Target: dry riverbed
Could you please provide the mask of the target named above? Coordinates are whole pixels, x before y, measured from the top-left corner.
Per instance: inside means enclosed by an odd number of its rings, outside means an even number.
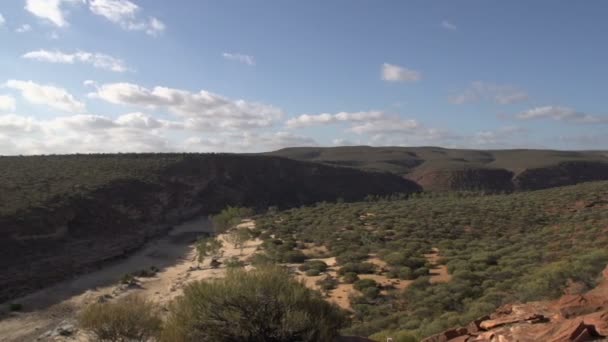
[[[102,300],[112,301],[130,294],[137,294],[154,301],[164,306],[181,293],[184,285],[192,281],[222,277],[226,271],[223,265],[216,269],[209,268],[208,261],[198,267],[194,245],[196,238],[203,234],[212,232],[211,222],[206,218],[201,218],[180,225],[173,229],[169,235],[148,245],[134,255],[106,267],[99,271],[79,276],[72,280],[61,283],[14,301],[23,305],[23,312],[5,313],[0,322],[0,341],[89,341],[88,336],[76,328],[76,318],[79,311],[87,305]],[[217,238],[224,240],[223,251],[223,260],[235,256],[243,261],[254,254],[261,242],[260,240],[248,241],[242,250],[225,241],[225,237],[221,235]],[[144,269],[148,269],[152,266],[159,268],[158,274],[148,278],[138,278],[138,286],[128,286],[120,284],[120,279],[126,274]],[[245,220],[240,226],[254,229],[254,221]]]

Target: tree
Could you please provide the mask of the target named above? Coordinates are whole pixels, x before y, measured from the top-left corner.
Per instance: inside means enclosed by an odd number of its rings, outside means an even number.
[[[212,217],[213,224],[215,229],[217,233],[221,233],[236,225],[241,222],[242,219],[254,215],[254,211],[252,209],[243,207],[233,207],[229,206],[217,214]]]
[[[170,310],[161,341],[189,342],[194,341],[258,342],[317,341],[332,341],[346,322],[346,316],[338,307],[323,300],[318,293],[305,287],[302,283],[295,281],[286,270],[274,266],[261,268],[248,272],[240,269],[230,270],[225,278],[209,281],[194,282],[184,289],[184,295],[178,298]]]
[[[203,262],[205,258],[209,256],[213,259],[219,258],[223,254],[221,249],[223,244],[220,240],[210,237],[206,237],[208,238],[203,238],[198,240],[196,245],[197,255],[197,260],[199,264]]]
[[[121,342],[132,341],[147,341],[151,338],[157,336],[160,331],[162,322],[159,316],[157,308],[150,302],[140,297],[134,296],[130,296],[115,302],[95,303],[85,308],[79,317],[79,325],[85,330],[91,331],[95,335],[99,341]]]
[[[239,248],[240,246],[241,254],[242,254],[243,249],[245,242],[249,240],[251,236],[250,230],[247,228],[236,228],[238,229],[233,229],[227,234],[225,238],[229,243],[233,244],[235,248]]]

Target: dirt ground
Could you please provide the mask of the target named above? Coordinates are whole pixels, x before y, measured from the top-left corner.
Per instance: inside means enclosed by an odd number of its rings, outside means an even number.
[[[329,258],[317,258],[308,260],[319,260],[325,262],[328,266],[327,271],[323,274],[316,276],[307,276],[302,272],[298,271],[297,267],[302,264],[293,264],[289,265],[297,274],[297,279],[303,281],[305,285],[312,289],[319,290],[316,281],[322,279],[328,275],[339,279],[337,272],[339,268],[334,257]],[[353,284],[348,284],[340,282],[335,289],[329,292],[327,300],[336,304],[342,308],[348,310],[352,310],[349,297],[357,295],[358,291],[354,289]],[[439,249],[433,247],[432,252],[424,255],[431,264],[436,265],[430,271],[430,283],[436,283],[447,282],[451,280],[451,276],[448,272],[446,265],[438,265],[437,263],[440,258]],[[382,293],[385,294],[391,289],[401,291],[408,287],[413,281],[387,278],[386,276],[377,274],[360,274],[359,279],[374,279],[383,289]],[[374,255],[370,255],[370,258],[365,261],[375,264],[379,270],[387,267],[387,263]],[[327,251],[324,247],[315,247],[302,251],[307,255],[314,254],[320,250]]]

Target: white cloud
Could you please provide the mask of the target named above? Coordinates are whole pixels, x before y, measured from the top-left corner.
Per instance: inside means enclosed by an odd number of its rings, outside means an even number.
[[[84,2],[84,0],[26,0],[26,4],[25,9],[35,16],[48,20],[55,25],[59,27],[64,27],[68,25],[66,18],[66,14],[64,9],[62,9],[62,5],[65,4]]]
[[[224,52],[222,55],[225,59],[235,61],[246,64],[251,66],[255,65],[255,58],[252,56],[244,54],[232,53]]]
[[[223,129],[248,129],[270,126],[283,116],[283,112],[274,106],[242,100],[234,100],[203,90],[197,93],[193,93],[189,91],[158,86],[150,89],[132,83],[115,83],[98,86],[95,92],[89,94],[89,97],[103,100],[115,104],[129,105],[138,107],[167,109],[173,114],[184,119],[185,128],[202,130]]]
[[[120,59],[105,54],[80,51],[73,53],[65,53],[58,51],[38,50],[26,53],[21,57],[28,59],[52,63],[73,64],[77,62],[89,64],[97,68],[109,70],[116,72],[124,72],[128,70],[125,62]]]
[[[132,2],[127,0],[89,0],[89,9],[95,14],[103,17],[110,21],[119,25],[124,29],[135,31],[143,31],[152,36],[156,36],[161,33],[166,29],[166,25],[161,21],[154,17],[150,17],[146,20],[139,18],[138,13],[142,10],[139,6]]]
[[[8,114],[4,115],[0,115],[0,133],[13,133],[18,134],[31,132],[38,129],[38,124],[34,118],[28,117],[19,116],[14,114]]]
[[[1,12],[0,14],[0,26],[3,26],[4,25],[6,21],[3,15],[2,14]]]
[[[421,73],[417,71],[413,70],[400,66],[387,63],[382,64],[382,79],[386,81],[393,82],[412,82],[419,81],[422,77]]]
[[[12,96],[8,95],[0,95],[0,113],[5,112],[3,113],[15,111],[16,107],[16,102],[14,98]]]
[[[23,24],[23,25],[19,27],[14,31],[18,33],[23,33],[30,32],[32,29],[31,25],[27,24]]]
[[[76,100],[66,89],[48,85],[41,85],[31,81],[9,80],[3,86],[13,89],[19,90],[24,98],[31,103],[45,105],[51,108],[67,112],[78,113],[86,112],[85,104]]]
[[[441,27],[443,27],[445,29],[455,31],[453,30],[457,30],[457,26],[447,20],[443,20],[441,23]]]
[[[608,123],[608,116],[596,116],[577,111],[569,107],[555,106],[543,106],[541,107],[536,107],[517,114],[516,117],[521,120],[540,119],[544,118],[559,121],[573,122],[575,123],[600,124]]]
[[[139,9],[139,6],[129,1],[123,0],[90,0],[89,7],[94,14],[102,16],[113,22],[118,23],[129,21],[135,19],[136,13]]]
[[[313,115],[309,114],[304,114],[288,120],[286,123],[287,127],[292,128],[297,128],[318,125],[339,123],[340,122],[354,122],[361,121],[376,120],[384,118],[384,113],[379,111],[368,111],[366,112],[340,112],[335,114],[325,113]]]
[[[422,127],[420,125],[416,120],[410,119],[404,119],[396,117],[391,118],[386,118],[382,120],[378,120],[357,124],[351,127],[349,131],[359,134],[385,134],[402,133],[411,132]]]
[[[454,104],[463,104],[485,100],[504,105],[527,101],[529,98],[527,92],[510,85],[501,85],[479,81],[475,81],[466,89],[461,93],[449,97],[448,101]]]
[[[152,36],[156,36],[161,33],[165,31],[166,27],[166,26],[163,22],[158,19],[154,17],[150,17],[148,23],[148,25],[146,29],[146,33]]]

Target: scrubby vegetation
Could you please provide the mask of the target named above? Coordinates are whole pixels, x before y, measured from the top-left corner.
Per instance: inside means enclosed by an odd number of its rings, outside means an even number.
[[[184,159],[185,154],[101,154],[99,155],[87,155],[16,157],[0,157],[0,167],[3,171],[0,175],[0,215],[12,214],[18,210],[46,205],[51,199],[54,205],[58,205],[57,201],[68,201],[72,198],[82,196],[100,187],[115,181],[126,180],[137,180],[150,183],[157,183],[160,171]]]
[[[92,332],[99,341],[117,342],[134,341],[139,341],[144,342],[153,337],[157,337],[161,329],[162,322],[157,308],[154,304],[136,296],[130,296],[115,302],[97,303],[91,305],[84,309],[79,318],[79,323],[82,328]]]
[[[250,208],[240,207],[233,207],[229,206],[221,211],[221,212],[213,216],[212,220],[215,228],[216,232],[221,233],[237,225],[244,218],[252,216],[254,214],[254,210]]]
[[[239,341],[262,342],[302,341],[300,342],[332,341],[346,321],[346,316],[336,307],[326,302],[314,291],[297,282],[285,271],[275,267],[265,267],[252,271],[230,270],[225,278],[206,282],[195,282],[186,287],[184,293],[171,308],[166,326],[163,331],[161,340],[169,342],[208,341]]]
[[[572,281],[591,288],[608,260],[608,182],[598,182],[534,192],[503,195],[486,195],[475,193],[421,194],[406,200],[375,199],[357,203],[326,203],[268,214],[257,219],[257,226],[264,241],[265,257],[279,263],[305,262],[305,255],[302,251],[313,246],[324,246],[330,255],[336,257],[342,282],[354,284],[360,294],[351,298],[354,323],[344,331],[350,334],[383,336],[389,332],[405,341],[429,335],[451,327],[466,324],[505,303],[542,299],[559,296]],[[380,287],[368,279],[358,279],[357,275],[372,273],[412,281],[403,291]],[[424,256],[434,252],[433,247],[440,251],[439,263],[446,265],[451,275],[449,282],[430,283],[428,276],[435,266]],[[312,259],[301,266],[302,271],[323,272]],[[372,263],[372,256],[381,260],[384,264]]]

